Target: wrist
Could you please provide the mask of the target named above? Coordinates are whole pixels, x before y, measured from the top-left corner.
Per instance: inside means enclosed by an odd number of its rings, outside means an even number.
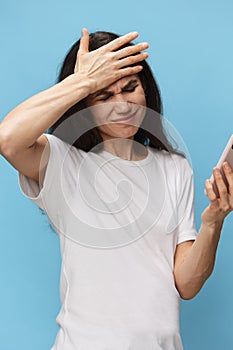
[[[76,102],[80,101],[88,96],[91,92],[91,84],[89,80],[85,77],[81,76],[78,76],[78,74],[71,74],[59,83],[60,84],[68,88],[69,90],[71,87],[71,92],[75,92],[74,93],[77,97],[78,101],[76,101]]]
[[[220,233],[223,225],[224,220],[217,220],[219,221],[210,222],[212,223],[208,222],[202,221],[201,226],[204,230],[208,230],[211,233],[215,234]]]

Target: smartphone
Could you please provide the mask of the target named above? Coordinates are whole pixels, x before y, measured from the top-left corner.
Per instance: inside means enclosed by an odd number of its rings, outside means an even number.
[[[225,148],[216,166],[218,168],[219,168],[222,175],[224,181],[228,190],[228,182],[225,176],[224,172],[222,168],[222,165],[224,161],[227,161],[228,163],[231,167],[233,170],[233,136],[232,134],[228,142],[227,143]],[[219,194],[214,178],[212,173],[210,180],[213,186],[213,188],[218,198],[219,196]],[[205,193],[206,195],[206,190]]]

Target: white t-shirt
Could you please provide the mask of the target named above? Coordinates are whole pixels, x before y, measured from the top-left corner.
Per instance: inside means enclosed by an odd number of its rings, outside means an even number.
[[[22,193],[45,211],[52,226],[59,236],[62,260],[60,282],[61,308],[56,320],[60,328],[52,350],[182,350],[182,345],[179,329],[179,293],[175,287],[173,273],[176,244],[196,238],[193,208],[193,174],[187,160],[180,156],[148,147],[148,157],[138,161],[124,160],[106,151],[94,152],[85,152],[72,146],[53,135],[44,134],[48,139],[51,151],[42,189],[40,190],[37,182],[19,173],[19,183]]]

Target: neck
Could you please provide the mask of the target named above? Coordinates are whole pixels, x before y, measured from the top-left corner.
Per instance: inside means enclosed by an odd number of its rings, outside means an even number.
[[[134,141],[133,137],[129,138],[114,138],[106,140],[104,140],[104,150],[105,150],[125,160],[137,160],[144,159],[147,155],[147,150],[145,146],[135,141]]]

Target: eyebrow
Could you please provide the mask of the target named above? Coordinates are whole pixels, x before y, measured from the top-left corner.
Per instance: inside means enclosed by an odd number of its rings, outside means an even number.
[[[108,90],[100,90],[100,91],[95,93],[93,96],[93,98],[95,98],[101,95],[108,95],[112,94],[112,91]],[[138,80],[137,79],[133,79],[129,81],[122,89],[122,90],[126,89],[130,87],[136,83],[138,83]]]

